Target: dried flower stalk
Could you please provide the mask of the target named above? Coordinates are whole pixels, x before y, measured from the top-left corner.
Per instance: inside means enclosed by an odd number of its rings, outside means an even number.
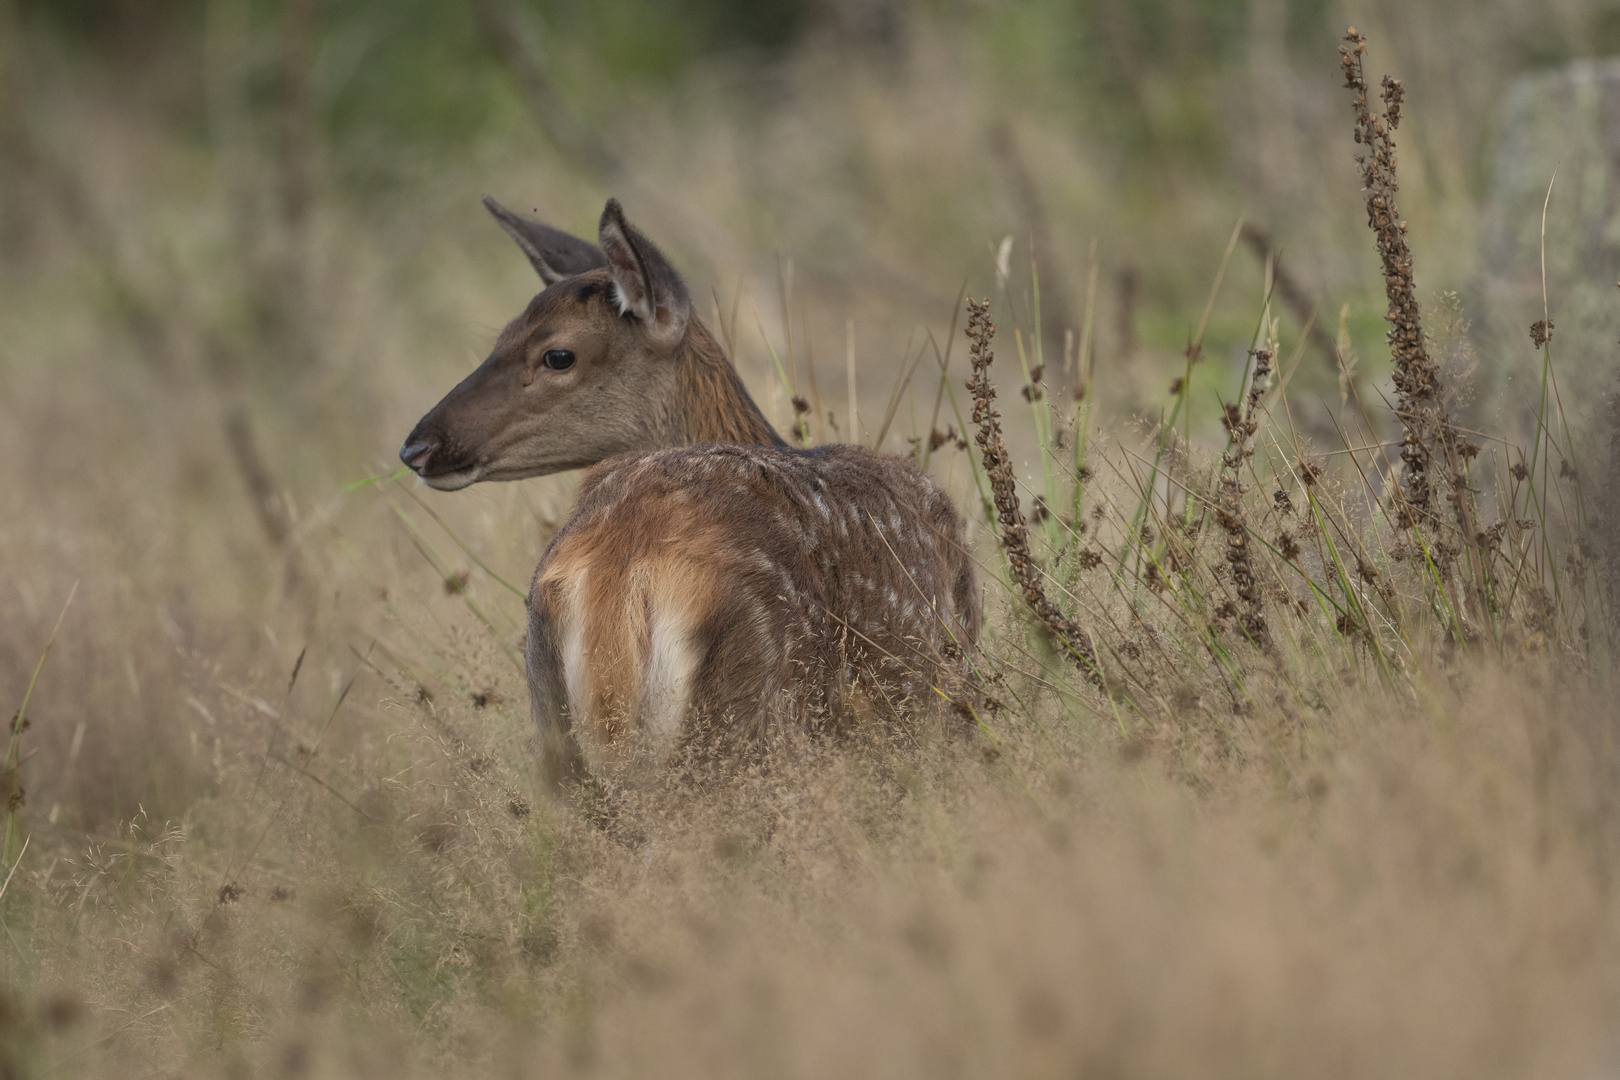
[[[1226,405],[1223,420],[1229,434],[1228,448],[1223,455],[1216,518],[1226,537],[1226,560],[1230,568],[1233,585],[1242,606],[1238,614],[1244,631],[1258,647],[1269,650],[1271,642],[1263,607],[1263,592],[1255,572],[1242,499],[1244,489],[1241,480],[1242,468],[1254,452],[1250,440],[1259,427],[1256,415],[1271,370],[1272,352],[1266,348],[1253,351],[1254,368],[1248,390],[1241,405],[1230,403]]]
[[[1362,61],[1367,39],[1351,27],[1339,51],[1347,88],[1354,90],[1355,141],[1368,149],[1355,159],[1360,164],[1370,227],[1374,230],[1384,270],[1390,327],[1387,337],[1395,363],[1393,380],[1397,390],[1397,412],[1403,427],[1404,492],[1399,512],[1402,526],[1433,519],[1430,478],[1431,453],[1444,409],[1436,364],[1427,356],[1413,282],[1413,259],[1406,240],[1406,223],[1399,219],[1394,197],[1398,188],[1393,133],[1398,126],[1404,90],[1400,81],[1384,76],[1381,97],[1387,110],[1383,119],[1371,110]]]
[[[972,374],[966,385],[973,399],[972,419],[977,429],[975,436],[991,486],[1000,529],[999,540],[1008,558],[1016,587],[1044,629],[1061,642],[1064,649],[1092,682],[1101,686],[1100,671],[1088,636],[1076,622],[1063,614],[1048,597],[1040,579],[1040,571],[1031,552],[1026,521],[1020,506],[1015,474],[1003,441],[998,412],[992,404],[997,393],[987,373],[994,356],[991,346],[995,328],[989,317],[989,300],[975,301],[969,298],[966,334],[971,342],[970,355]]]
[[[1396,521],[1403,527],[1439,524],[1430,481],[1437,447],[1445,468],[1443,476],[1462,544],[1475,546],[1477,533],[1465,469],[1467,460],[1477,455],[1480,449],[1459,435],[1449,421],[1437,363],[1427,354],[1414,285],[1412,255],[1406,239],[1407,224],[1399,218],[1394,195],[1398,189],[1394,134],[1400,122],[1404,93],[1402,82],[1387,75],[1381,81],[1382,118],[1371,109],[1363,62],[1367,39],[1352,27],[1339,50],[1347,88],[1354,91],[1355,140],[1368,151],[1356,157],[1362,176],[1370,227],[1374,230],[1383,265],[1390,326],[1387,336],[1395,366],[1396,410],[1403,427],[1402,459],[1405,467],[1404,483],[1396,498]],[[1476,596],[1484,589],[1482,576],[1473,583]],[[1436,544],[1436,552],[1444,558],[1449,545]],[[1475,558],[1476,575],[1484,571]]]

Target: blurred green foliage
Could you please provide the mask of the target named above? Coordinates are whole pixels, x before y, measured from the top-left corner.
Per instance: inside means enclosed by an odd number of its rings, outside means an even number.
[[[988,4],[935,0],[936,13],[974,22],[1005,76],[1030,94],[1076,110],[1076,116],[1141,150],[1181,147],[1196,152],[1208,151],[1212,120],[1196,92],[1149,95],[1148,84],[1164,81],[1184,88],[1241,53],[1251,0],[1010,0]],[[315,81],[325,122],[335,137],[366,130],[389,141],[456,143],[509,117],[510,90],[478,21],[475,4],[429,0],[319,0]],[[550,75],[569,96],[587,106],[602,90],[673,83],[696,64],[719,55],[744,65],[768,65],[806,35],[829,27],[856,38],[891,33],[905,22],[906,5],[896,0],[521,0],[516,6],[536,32]],[[287,0],[17,0],[24,19],[95,57],[137,56],[174,43],[199,52],[210,22],[234,17],[263,38],[268,52]],[[1320,53],[1330,41],[1328,0],[1282,0],[1291,43]]]
[[[385,179],[378,171],[391,153],[414,145],[432,152],[464,144],[486,132],[505,130],[524,113],[510,72],[502,67],[476,3],[439,0],[314,0],[306,5],[314,21],[309,78],[318,120],[336,153],[337,174],[365,184]],[[757,67],[777,57],[812,26],[814,13],[808,0],[615,0],[583,4],[552,0],[518,0],[507,8],[528,32],[548,77],[581,115],[593,115],[625,92],[670,85],[703,59],[725,54]],[[281,89],[278,52],[284,25],[297,0],[15,0],[21,26],[37,40],[48,40],[70,60],[115,70],[121,65],[176,63],[203,72],[212,36],[236,34],[246,40],[232,44],[248,68],[246,81],[254,105],[273,106]],[[180,123],[201,128],[205,105],[202,86],[176,102]]]
[[[598,59],[604,71],[623,77],[672,79],[696,59],[720,51],[743,49],[771,53],[790,46],[809,24],[810,6],[805,0],[617,0],[613,2],[581,4],[564,0],[539,0],[531,5],[548,27],[572,48],[585,48]]]
[[[959,0],[712,0],[513,0],[512,8],[533,33],[549,78],[582,116],[597,117],[626,93],[672,86],[696,65],[721,57],[735,68],[765,70],[808,35],[829,31],[855,39],[903,33],[909,15],[921,11],[972,24],[1000,78],[1029,105],[1064,109],[1087,134],[1116,146],[1125,161],[1153,170],[1169,162],[1195,170],[1217,168],[1222,136],[1218,100],[1209,93],[1210,77],[1243,62],[1259,9],[1280,26],[1287,49],[1303,65],[1331,64],[1342,11],[1327,0],[1017,0],[982,3]],[[519,112],[509,73],[502,70],[478,16],[479,0],[315,0],[314,83],[321,120],[337,143],[455,145],[509,123]],[[296,0],[14,0],[24,20],[92,59],[171,55],[176,47],[200,54],[211,24],[233,18],[255,36],[254,59],[274,58],[277,27]],[[1620,3],[1598,2],[1561,17],[1533,20],[1531,31],[1504,45],[1509,66],[1533,66],[1620,49]],[[274,93],[273,63],[265,63],[261,91]]]

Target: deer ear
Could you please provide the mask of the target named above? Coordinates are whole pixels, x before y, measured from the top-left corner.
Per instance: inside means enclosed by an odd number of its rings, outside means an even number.
[[[642,322],[647,333],[658,344],[671,348],[684,337],[691,314],[691,300],[683,281],[654,245],[628,223],[617,200],[609,199],[600,222],[600,242],[615,283],[614,298],[622,315],[633,316]]]
[[[513,213],[486,194],[483,204],[524,252],[546,285],[607,265],[603,252],[587,241]]]

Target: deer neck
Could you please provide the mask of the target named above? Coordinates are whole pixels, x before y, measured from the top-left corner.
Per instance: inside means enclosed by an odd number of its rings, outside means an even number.
[[[787,445],[766,419],[748,393],[736,371],[711,333],[694,317],[678,359],[676,393],[679,425],[685,429],[681,434],[686,444],[713,442],[753,445]]]

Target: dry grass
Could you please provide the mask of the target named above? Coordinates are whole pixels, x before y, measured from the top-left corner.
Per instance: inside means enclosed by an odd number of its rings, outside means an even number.
[[[532,288],[496,229],[465,238],[480,187],[544,190],[567,225],[600,201],[593,185],[544,158],[486,157],[410,189],[399,207],[360,210],[318,185],[298,220],[250,228],[233,166],[197,163],[145,114],[61,89],[42,110],[100,138],[94,170],[42,153],[33,183],[71,178],[77,197],[40,200],[29,260],[4,263],[0,342],[0,494],[0,692],[25,709],[4,762],[11,801],[0,855],[0,1076],[968,1075],[1229,1076],[1586,1076],[1614,1070],[1620,986],[1620,753],[1610,664],[1611,544],[1587,547],[1581,470],[1551,394],[1526,469],[1479,481],[1480,535],[1402,519],[1387,498],[1401,483],[1374,388],[1347,377],[1336,444],[1301,430],[1330,416],[1293,377],[1311,334],[1273,318],[1265,268],[1229,267],[1253,304],[1221,291],[1237,230],[1194,191],[1180,204],[1200,227],[1194,254],[1147,227],[1142,235],[1209,314],[1117,351],[1095,269],[1069,259],[1071,345],[1046,331],[1056,299],[1002,254],[995,368],[981,312],[977,400],[961,397],[964,343],[946,344],[952,278],[895,269],[972,260],[987,279],[1007,215],[977,210],[986,143],[957,129],[987,79],[969,42],[929,22],[918,31],[913,75],[829,79],[815,47],[785,60],[784,82],[837,94],[837,109],[790,96],[761,137],[753,191],[738,190],[745,126],[681,124],[651,101],[638,160],[683,186],[664,195],[672,249],[717,281],[714,319],[777,425],[833,439],[851,415],[894,448],[918,446],[974,516],[989,600],[979,737],[881,731],[781,745],[750,769],[690,768],[635,796],[555,804],[539,796],[521,657],[521,589],[570,500],[568,477],[440,495],[384,479],[393,444]],[[1077,146],[1035,122],[990,144],[1054,187],[1051,222],[1104,199]],[[764,264],[770,242],[738,225],[776,188],[822,193],[781,218],[803,261]],[[1031,416],[985,438],[1005,470],[956,445],[994,379]],[[1323,179],[1315,237],[1360,224],[1353,184]],[[1336,258],[1382,312],[1374,246],[1363,232]],[[846,311],[855,317],[862,358],[851,403],[837,392]],[[1447,213],[1408,172],[1416,249]],[[1466,327],[1454,313],[1432,357],[1467,351]],[[861,232],[858,209],[896,202],[894,218]],[[867,161],[856,182],[827,178],[838,155]],[[1147,400],[1155,421],[1143,431],[1112,419]],[[1469,562],[1433,557],[1439,543],[1474,549]]]
[[[1353,708],[1319,710],[1306,727],[1265,708],[1222,728],[1165,725],[1149,739],[1119,740],[1100,727],[1008,725],[995,763],[964,747],[802,749],[753,775],[653,792],[606,823],[521,802],[522,718],[399,703],[388,750],[321,756],[318,772],[356,796],[352,807],[284,767],[256,795],[222,790],[171,826],[143,818],[16,881],[6,924],[30,965],[9,1007],[11,1052],[26,1071],[68,1059],[76,1075],[247,1071],[272,1075],[810,1075],[1067,1074],[1105,1070],[1117,1075],[1567,1075],[1610,1055],[1617,924],[1613,904],[1615,746],[1603,695],[1559,690],[1534,667],[1518,673],[1472,668],[1465,692],[1435,687],[1423,700],[1356,689]]]

